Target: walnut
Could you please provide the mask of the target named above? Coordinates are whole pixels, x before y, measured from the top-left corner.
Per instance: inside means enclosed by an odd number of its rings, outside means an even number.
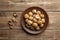
[[[34,14],[31,12],[29,12],[29,15],[32,16]]]
[[[35,13],[37,12],[36,9],[33,9],[32,12]]]
[[[27,14],[24,15],[25,18],[29,18],[29,15]]]
[[[35,28],[39,25],[37,23],[34,23],[32,24]]]

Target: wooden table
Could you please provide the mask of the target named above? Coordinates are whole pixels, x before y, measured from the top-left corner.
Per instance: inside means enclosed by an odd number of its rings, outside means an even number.
[[[60,40],[60,0],[0,0],[0,40]],[[49,16],[49,25],[45,31],[41,34],[37,35],[30,35],[25,32],[22,30],[21,21],[21,15],[23,11],[30,7],[32,7],[33,6],[37,6],[43,8],[45,11],[46,9],[46,11]],[[10,29],[8,25],[8,21],[13,17],[13,13],[16,13],[18,15],[17,20],[17,25],[12,27],[12,29]]]

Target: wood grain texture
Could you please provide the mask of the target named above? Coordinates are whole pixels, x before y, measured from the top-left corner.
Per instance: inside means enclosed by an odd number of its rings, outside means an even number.
[[[1,11],[13,11],[14,10],[14,11],[24,11],[26,9],[33,6],[37,6],[42,8],[45,9],[46,11],[60,11],[60,2],[43,2],[43,1],[40,1],[38,0],[37,2],[29,2],[27,1],[27,2],[17,2],[16,4],[13,0],[12,1],[7,1],[3,3],[4,2],[0,3],[0,9]],[[50,0],[51,1],[51,0]],[[39,2],[38,1],[39,1]],[[25,5],[26,4],[26,5]]]
[[[0,40],[9,40],[9,30],[0,30]]]
[[[0,0],[0,40],[60,40],[60,0]],[[45,31],[41,34],[37,35],[30,35],[25,32],[22,30],[21,21],[21,16],[23,11],[30,7],[32,7],[33,6],[37,6],[43,8],[47,13],[49,17],[49,25]],[[18,15],[17,20],[17,25],[16,26],[12,26],[12,29],[10,29],[8,25],[8,21],[11,20],[12,16],[13,18],[13,13],[16,13]]]
[[[10,40],[48,40],[46,39],[51,40],[59,40],[60,39],[59,35],[60,36],[59,34],[60,32],[59,30],[44,30],[46,31],[41,34],[37,35],[30,35],[25,33],[24,31],[20,30],[10,30],[11,34],[10,32]],[[57,34],[58,34],[58,35],[57,36]]]

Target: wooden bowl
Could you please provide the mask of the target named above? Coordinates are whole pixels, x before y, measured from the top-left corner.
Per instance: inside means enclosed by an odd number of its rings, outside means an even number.
[[[22,27],[25,31],[26,32],[30,34],[38,34],[43,32],[47,27],[49,22],[49,18],[45,10],[39,7],[31,7],[27,9],[22,13],[21,21]],[[43,27],[38,31],[30,30],[30,29],[26,27],[26,25],[24,17],[25,14],[33,10],[34,9],[41,11],[44,15],[45,17],[45,22]]]

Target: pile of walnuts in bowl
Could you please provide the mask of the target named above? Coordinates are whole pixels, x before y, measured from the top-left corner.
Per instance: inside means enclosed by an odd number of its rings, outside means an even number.
[[[45,22],[45,18],[43,17],[45,17],[43,13],[41,11],[34,9],[33,10],[28,12],[29,13],[25,13],[24,17],[25,19],[26,27],[32,30],[39,30],[43,27]]]

